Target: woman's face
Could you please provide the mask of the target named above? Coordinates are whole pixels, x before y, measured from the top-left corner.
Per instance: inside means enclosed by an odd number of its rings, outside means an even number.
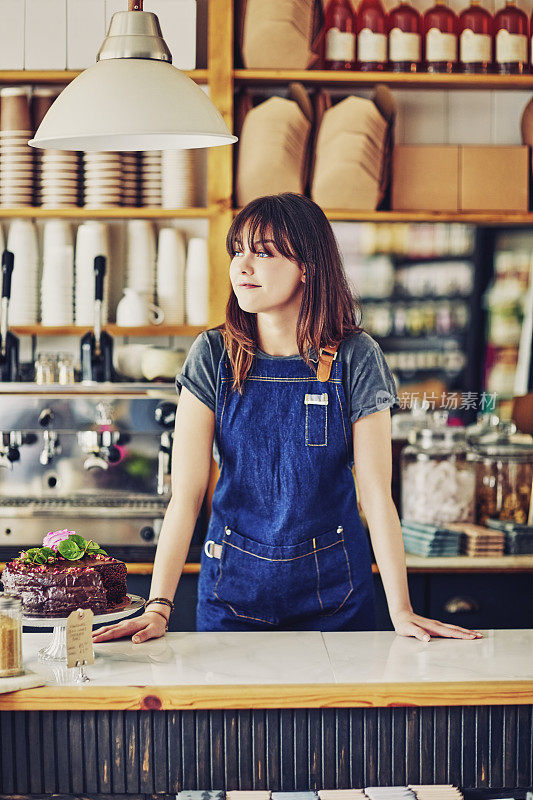
[[[253,250],[249,248],[247,228],[242,233],[243,241],[236,241],[232,260],[230,266],[230,279],[240,307],[245,311],[253,313],[280,311],[294,304],[299,309],[303,292],[302,269],[297,263],[280,254],[276,249],[273,241],[268,238],[262,241],[258,240],[253,242]]]

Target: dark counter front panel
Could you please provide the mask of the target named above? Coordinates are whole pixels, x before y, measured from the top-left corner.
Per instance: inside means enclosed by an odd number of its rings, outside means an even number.
[[[177,711],[5,711],[0,713],[1,762],[0,767],[0,795],[18,795],[58,793],[71,795],[175,793],[182,789],[239,789],[308,790],[386,785],[449,783],[466,788],[526,788],[533,784],[532,741],[532,706],[336,709]]]

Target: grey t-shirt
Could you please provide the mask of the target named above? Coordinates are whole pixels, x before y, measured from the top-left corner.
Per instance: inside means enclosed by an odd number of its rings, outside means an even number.
[[[380,346],[370,335],[363,331],[347,338],[340,343],[336,357],[343,362],[343,370],[342,381],[345,393],[349,418],[351,423],[363,417],[398,403],[397,390],[394,378],[388,366]],[[192,344],[180,374],[176,378],[176,387],[178,391],[184,386],[215,413],[220,384],[220,373],[218,367],[224,350],[223,337],[219,330],[210,329],[201,333]],[[288,356],[270,356],[259,349],[255,352],[257,358],[276,360],[289,360],[301,358],[299,354]],[[213,450],[215,460],[220,463],[215,443]],[[316,360],[316,354],[311,353],[311,357]]]

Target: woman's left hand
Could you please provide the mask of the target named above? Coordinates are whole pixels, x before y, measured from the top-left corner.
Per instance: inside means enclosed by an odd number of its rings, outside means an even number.
[[[445,638],[472,639],[483,638],[480,632],[445,623],[420,616],[411,611],[402,611],[392,617],[392,621],[397,634],[403,636],[411,636],[426,642],[433,636]]]

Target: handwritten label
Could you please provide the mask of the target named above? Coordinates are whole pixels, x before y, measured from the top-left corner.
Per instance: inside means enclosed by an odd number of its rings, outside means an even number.
[[[67,619],[66,632],[67,664],[69,668],[84,664],[94,664],[94,654],[92,641],[93,613],[90,609],[78,609],[70,613]]]

